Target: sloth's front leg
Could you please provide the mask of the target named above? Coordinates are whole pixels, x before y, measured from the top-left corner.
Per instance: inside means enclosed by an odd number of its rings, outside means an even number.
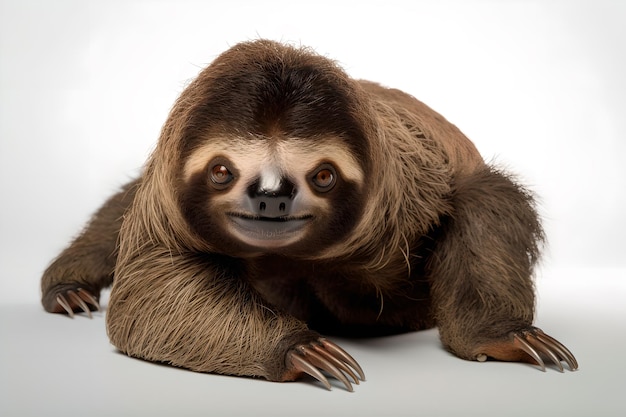
[[[91,311],[100,310],[99,300],[100,292],[103,288],[108,287],[112,282],[117,253],[117,241],[124,214],[134,198],[139,180],[135,180],[124,186],[122,190],[113,196],[95,213],[86,227],[82,232],[46,269],[41,279],[42,304],[45,310],[52,313],[64,313],[73,318],[75,312],[83,312],[91,317]]]
[[[364,378],[362,370],[354,360],[340,348],[309,329],[302,321],[272,308],[249,286],[239,272],[242,268],[236,266],[226,267],[229,261],[208,256],[174,255],[166,249],[143,249],[135,259],[122,258],[119,262],[107,312],[107,330],[112,343],[121,351],[131,356],[158,362],[167,363],[196,371],[234,375],[262,377],[272,381],[291,381],[308,374],[320,380],[326,387],[331,388],[324,373],[341,380],[349,391],[353,389],[348,377],[356,383]]]
[[[532,325],[535,299],[532,277],[534,265],[538,257],[543,235],[531,195],[504,175],[494,170],[486,169],[457,181],[453,202],[456,210],[443,228],[442,237],[438,242],[430,262],[433,303],[441,338],[445,347],[462,358],[483,361],[489,358],[506,361],[519,361],[539,364],[545,370],[544,358],[554,363],[559,370],[564,370],[560,362],[566,362],[572,371],[579,367],[574,357],[565,346]]]

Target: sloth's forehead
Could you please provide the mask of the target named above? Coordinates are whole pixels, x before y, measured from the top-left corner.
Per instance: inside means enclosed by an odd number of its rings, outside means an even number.
[[[195,174],[204,170],[209,162],[218,156],[226,158],[240,171],[243,176],[253,176],[270,168],[291,174],[308,173],[323,163],[331,163],[338,169],[346,179],[361,185],[365,176],[357,159],[346,145],[340,140],[333,138],[302,139],[298,138],[275,140],[269,140],[265,138],[234,138],[230,137],[226,139],[212,139],[192,152],[184,166],[184,177],[188,179]]]

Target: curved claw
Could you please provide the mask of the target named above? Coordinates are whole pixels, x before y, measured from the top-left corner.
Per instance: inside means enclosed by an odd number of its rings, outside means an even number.
[[[358,373],[361,380],[365,382],[365,376],[363,371],[355,359],[344,350],[334,343],[324,338],[323,337],[320,341],[324,347],[341,360],[342,360],[352,367]]]
[[[88,291],[81,288],[77,288],[75,289],[70,289],[57,295],[55,299],[57,303],[63,310],[57,310],[57,312],[66,312],[71,319],[75,316],[75,309],[86,313],[89,318],[92,318],[91,310],[101,311],[101,310],[98,300]]]
[[[355,384],[358,385],[360,384],[359,380],[356,374],[345,364],[325,350],[322,346],[314,345],[313,348],[321,355],[342,371],[350,376]]]
[[[68,297],[72,299],[81,309],[81,310],[87,314],[89,318],[93,318],[90,310],[86,303],[83,300],[77,293],[71,290],[70,289],[67,293]]]
[[[86,302],[92,306],[99,312],[102,310],[98,301],[92,294],[85,290],[81,288],[78,288],[77,291],[80,297]]]
[[[341,381],[349,392],[353,391],[352,385],[346,375],[350,376],[354,381],[355,384],[359,384],[359,379],[364,380],[364,374],[361,368],[356,361],[350,355],[337,345],[325,339],[321,338],[317,343],[313,343],[306,345],[300,345],[288,354],[288,360],[293,368],[297,371],[305,373],[313,377],[324,384],[327,389],[331,390],[331,385],[323,373],[325,373]]]
[[[56,298],[57,303],[66,311],[70,318],[74,318],[74,314],[73,310],[65,298],[62,294],[58,294]]]
[[[342,382],[348,391],[352,392],[353,390],[352,386],[349,381],[343,373],[326,358],[320,354],[315,351],[312,347],[302,346],[298,349],[303,353],[304,357],[309,359],[311,363],[320,369],[328,373]]]
[[[512,361],[534,362],[540,367],[542,371],[546,371],[546,363],[543,361],[547,359],[556,366],[560,372],[564,372],[564,368],[561,362],[565,362],[571,371],[578,370],[578,364],[574,356],[565,346],[555,339],[545,333],[541,329],[534,327],[530,327],[525,329],[510,333],[508,340],[499,340],[488,343],[479,347],[475,353],[474,359],[483,362],[489,357],[499,360]]]
[[[559,359],[553,351],[548,348],[550,347],[543,343],[542,343],[535,335],[531,334],[527,336],[527,340],[529,344],[533,346],[542,354],[546,356],[558,367],[560,372],[564,372],[564,369]]]
[[[561,343],[555,339],[545,333],[541,329],[536,329],[535,336],[539,340],[545,344],[559,355],[560,359],[566,362],[570,370],[574,371],[578,369],[578,364],[576,359],[572,353]]]
[[[555,339],[545,333],[541,329],[535,328],[514,335],[514,344],[527,353],[538,363],[541,368],[545,371],[545,366],[541,356],[549,358],[551,362],[556,365],[560,372],[565,372],[561,362],[565,362],[571,371],[578,370],[578,364],[574,356],[565,346]]]
[[[546,368],[544,363],[539,354],[524,338],[520,337],[517,333],[514,337],[514,344],[521,349],[531,356],[538,364],[540,366],[541,370],[545,372]]]
[[[292,352],[289,355],[291,361],[294,368],[311,376],[324,384],[327,389],[331,391],[331,385],[321,372],[314,366],[302,357],[296,353]]]

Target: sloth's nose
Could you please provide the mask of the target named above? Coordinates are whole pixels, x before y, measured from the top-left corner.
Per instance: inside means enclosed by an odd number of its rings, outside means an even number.
[[[249,201],[249,207],[254,214],[261,217],[272,218],[278,218],[288,216],[290,213],[292,203],[296,193],[295,185],[291,181],[286,178],[281,178],[271,186],[269,186],[259,179],[249,186],[247,190]]]

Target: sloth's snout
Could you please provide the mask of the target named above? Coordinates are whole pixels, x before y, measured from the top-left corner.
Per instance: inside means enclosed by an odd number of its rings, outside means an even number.
[[[280,178],[280,180],[268,185],[259,179],[248,187],[249,208],[253,214],[261,217],[272,218],[284,217],[289,215],[291,211],[291,206],[296,193],[295,185],[291,181],[286,178]]]

